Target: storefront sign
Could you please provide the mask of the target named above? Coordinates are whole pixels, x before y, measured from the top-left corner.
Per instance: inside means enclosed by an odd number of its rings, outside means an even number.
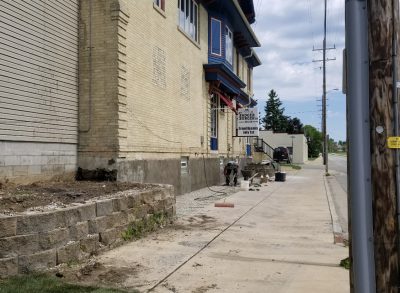
[[[256,108],[240,108],[239,110],[238,108],[237,123],[237,136],[242,137],[257,137],[259,134],[259,124],[258,109]]]

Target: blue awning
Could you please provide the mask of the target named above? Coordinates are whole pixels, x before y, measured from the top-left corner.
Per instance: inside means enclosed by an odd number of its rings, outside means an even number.
[[[221,63],[214,64],[204,64],[205,74],[205,78],[207,82],[214,81],[219,82],[220,87],[223,91],[236,96],[240,94],[241,88],[243,88],[247,85],[231,71],[225,64]]]

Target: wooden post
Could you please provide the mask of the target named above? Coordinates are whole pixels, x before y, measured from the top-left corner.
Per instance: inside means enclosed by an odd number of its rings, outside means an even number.
[[[396,174],[395,151],[387,147],[386,140],[388,136],[394,136],[393,93],[393,80],[399,80],[393,77],[393,60],[392,43],[393,33],[397,34],[398,20],[398,0],[368,0],[369,44],[369,84],[371,139],[371,161],[373,209],[373,224],[376,282],[376,292],[399,292],[399,261],[398,232],[396,192]],[[378,126],[383,127],[383,132],[376,130]]]

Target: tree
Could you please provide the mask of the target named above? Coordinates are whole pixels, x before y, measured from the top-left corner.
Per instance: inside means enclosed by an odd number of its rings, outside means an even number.
[[[328,152],[337,152],[338,150],[338,144],[333,140],[335,139],[329,138],[328,143]]]
[[[308,157],[311,158],[315,158],[319,156],[319,155],[322,151],[322,135],[320,131],[319,131],[314,127],[310,125],[305,125],[304,128],[304,133],[306,137],[308,146]]]
[[[296,118],[290,118],[289,116],[288,121],[288,125],[286,131],[287,133],[292,134],[303,134],[304,132],[303,128],[303,124],[301,122],[299,118],[295,117]]]
[[[283,115],[284,107],[282,107],[282,103],[279,98],[276,92],[272,88],[268,95],[269,97],[266,103],[264,110],[265,110],[265,115],[262,120],[265,130],[271,130],[275,132],[285,132],[287,128],[288,124],[288,117]]]

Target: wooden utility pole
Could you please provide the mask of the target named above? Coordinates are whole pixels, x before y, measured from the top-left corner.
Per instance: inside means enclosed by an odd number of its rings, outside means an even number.
[[[399,292],[400,281],[399,268],[399,250],[398,235],[399,229],[397,215],[397,194],[399,193],[396,175],[396,150],[388,148],[387,137],[398,136],[395,132],[395,111],[400,111],[396,103],[397,97],[395,81],[399,80],[396,71],[398,65],[396,60],[397,34],[399,24],[398,19],[398,0],[367,0],[368,18],[369,60],[369,94],[370,108],[371,144],[371,181],[373,205],[373,225],[376,285],[376,292]]]
[[[317,49],[313,48],[313,51],[323,51],[323,60],[313,60],[313,62],[322,62],[323,77],[322,108],[322,126],[323,148],[323,164],[325,165],[325,169],[326,175],[328,172],[328,150],[327,127],[327,100],[326,93],[327,95],[326,88],[326,62],[336,60],[336,58],[330,59],[326,57],[326,51],[336,49],[335,46],[331,48],[327,48],[326,40],[327,28],[327,0],[324,0],[324,32],[323,45],[322,49]]]

